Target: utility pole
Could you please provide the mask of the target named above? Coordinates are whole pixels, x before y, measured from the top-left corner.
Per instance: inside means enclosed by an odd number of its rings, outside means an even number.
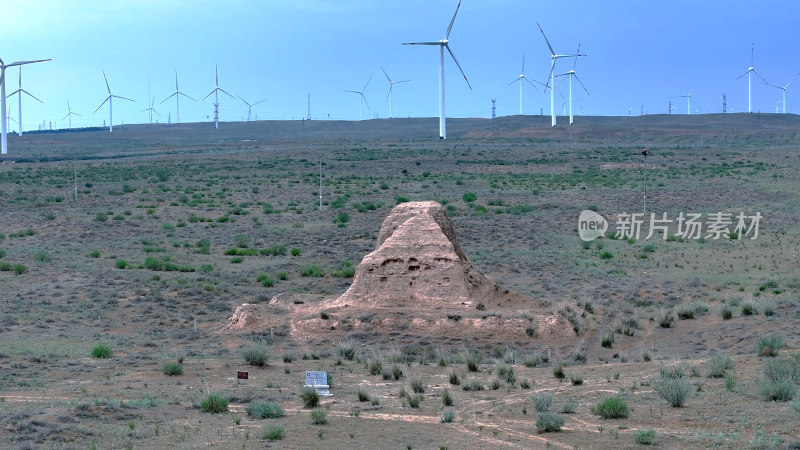
[[[491,99],[492,105],[491,109],[492,111],[492,119],[495,119],[496,117],[496,104],[495,106],[496,99]]]

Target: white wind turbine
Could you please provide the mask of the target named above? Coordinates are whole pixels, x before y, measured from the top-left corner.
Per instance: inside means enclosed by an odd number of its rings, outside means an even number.
[[[251,113],[252,107],[256,105],[264,102],[268,100],[269,99],[264,99],[254,103],[248,103],[245,99],[240,96],[237,95],[239,99],[241,99],[248,107],[248,112],[247,121],[248,123],[251,119]]]
[[[765,82],[768,85],[782,90],[782,111],[785,115],[786,111],[786,92],[789,86],[794,82],[797,76],[797,74],[795,78],[795,79],[794,79],[784,86],[773,85]]]
[[[364,95],[364,92],[366,89],[371,80],[372,76],[371,75],[369,79],[367,82],[364,87],[361,91],[345,90],[343,91],[358,94],[360,95],[359,102],[359,120],[362,120],[362,100],[367,106],[369,111],[370,110],[371,112],[371,108],[370,108],[366,99]]]
[[[445,113],[445,87],[444,64],[444,49],[446,48],[467,82],[469,88],[472,90],[471,86],[463,70],[457,60],[454,54],[450,48],[448,39],[461,3],[460,0],[446,32],[445,38],[439,41],[421,42],[403,43],[403,45],[428,45],[440,47],[440,92],[439,98],[440,122],[440,139],[446,139]]]
[[[566,54],[564,55],[556,54],[543,31],[542,27],[536,22],[542,34],[551,53],[551,70],[548,79],[548,85],[551,90],[551,125],[556,127],[556,116],[554,90],[554,72],[557,59],[565,57],[571,57],[586,56],[579,54]]]
[[[573,100],[572,80],[574,77],[589,96],[590,94],[578,77],[575,71],[577,60],[577,56],[585,56],[580,54],[580,43],[578,49],[575,55],[575,60],[573,65],[573,69],[565,73],[555,76],[569,76],[569,109],[570,125],[574,124],[573,115]]]
[[[6,106],[5,71],[8,67],[19,66],[46,61],[50,61],[50,59],[23,61],[19,61],[7,64],[4,63],[2,59],[0,59],[0,117],[0,142],[1,154],[7,154],[7,133],[8,119],[7,121],[8,112]]]
[[[387,98],[389,102],[389,117],[392,118],[392,95],[393,85],[410,81],[411,80],[392,81],[382,66],[381,67],[381,68],[387,79],[390,85],[389,92],[388,90]]]
[[[215,129],[218,129],[219,117],[219,109],[218,92],[222,92],[229,96],[229,97],[234,98],[233,96],[221,88],[219,87],[218,76],[218,69],[215,64],[215,78],[216,82],[215,87],[210,93],[206,95],[203,99],[204,100],[210,96],[211,94],[215,94],[214,111],[214,115]]]
[[[524,73],[525,63],[525,54],[523,54],[522,69],[520,75],[508,84],[510,85],[516,82],[519,82],[519,114],[523,116],[523,80],[535,87],[535,85],[526,77]],[[546,87],[548,86],[536,80],[532,80]]]
[[[693,99],[692,95],[692,91],[690,88],[690,90],[687,94],[673,97],[671,98],[686,98],[687,100],[687,115],[691,114],[691,103],[694,103],[698,108],[699,109],[700,107],[698,103]]]
[[[22,88],[21,79],[21,72],[22,66],[19,66],[19,88],[15,91],[8,95],[9,98],[15,95],[18,95],[18,119],[15,121],[18,125],[23,123],[22,122],[21,114],[22,110],[22,99],[21,95],[24,93],[43,104],[41,100],[34,96],[30,93]],[[22,126],[20,125],[18,131],[18,135],[21,136],[23,131]]]
[[[80,116],[80,114],[76,113],[71,111],[71,107],[70,106],[69,101],[67,101],[68,107],[68,113],[62,120],[62,121],[68,119],[69,119],[69,126],[70,130],[72,128],[71,121],[71,116],[74,115]]]
[[[149,113],[149,124],[152,124],[152,117],[153,113],[156,113],[160,118],[160,115],[153,107],[155,99],[155,96],[153,96],[149,107],[142,110],[139,112],[143,112],[148,111]]]
[[[180,123],[179,108],[179,99],[181,95],[188,98],[193,101],[197,101],[195,99],[180,91],[178,85],[178,80],[177,71],[175,71],[176,91],[172,94],[163,100],[161,103],[162,104],[167,100],[175,96],[176,98],[177,119],[176,123]],[[152,123],[152,117],[151,120]]]
[[[737,80],[741,78],[745,75],[749,76],[748,77],[748,112],[750,113],[752,112],[751,93],[751,73],[754,73],[766,83],[768,82],[754,69],[753,60],[753,54],[754,52],[752,44],[751,46],[751,64],[747,71],[738,77],[737,76]]]
[[[106,98],[98,107],[93,113],[94,115],[107,101],[109,104],[109,131],[112,132],[113,130],[113,98],[117,98],[135,102],[134,100],[125,97],[114,95],[111,93],[107,78],[103,70],[103,74],[107,89],[109,95]]]

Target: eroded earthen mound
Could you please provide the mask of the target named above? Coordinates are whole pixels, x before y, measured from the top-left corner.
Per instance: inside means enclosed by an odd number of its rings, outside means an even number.
[[[440,203],[428,201],[403,203],[395,207],[384,221],[379,233],[376,250],[366,255],[356,269],[352,285],[341,297],[327,303],[331,307],[349,306],[418,307],[437,307],[443,304],[468,306],[501,304],[516,299],[517,295],[502,289],[475,270],[470,261],[459,246],[453,224]]]

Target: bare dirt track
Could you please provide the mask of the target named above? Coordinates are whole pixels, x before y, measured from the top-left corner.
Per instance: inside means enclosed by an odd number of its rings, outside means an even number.
[[[796,115],[727,115],[582,118],[572,127],[550,128],[544,117],[448,120],[448,141],[421,138],[436,130],[435,118],[352,122],[300,121],[221,124],[217,133],[208,124],[115,127],[114,133],[90,130],[9,136],[10,156],[0,166],[0,443],[2,448],[442,448],[631,448],[654,430],[654,442],[662,448],[797,446],[800,400],[769,401],[767,376],[776,360],[798,368],[800,278],[798,274],[800,188],[800,120]],[[472,299],[457,307],[423,308],[413,304],[333,305],[351,284],[355,266],[377,247],[380,226],[397,203],[429,200],[440,202],[451,219],[461,249],[477,272],[527,300],[507,305]],[[674,218],[679,212],[763,214],[758,239],[677,239],[673,227],[666,236],[625,240],[602,238],[587,244],[579,240],[577,218],[582,209],[594,209],[613,223],[622,213],[642,211],[642,175],[648,176],[648,210]],[[317,408],[305,408],[300,398],[305,370],[329,371],[334,393]],[[684,407],[674,408],[654,390],[673,367],[690,391]],[[534,396],[552,395],[551,411],[565,419],[560,432],[539,432]],[[626,418],[604,419],[592,411],[608,396],[620,396],[630,409]],[[256,419],[246,410],[265,401],[279,404],[286,414],[274,419]],[[212,392],[229,399],[228,413],[204,413],[199,405]],[[242,350],[266,348],[271,355],[264,366],[248,366]],[[775,357],[763,355],[761,341],[774,336],[784,344]],[[731,357],[725,377],[711,377],[714,359]],[[251,319],[232,327],[231,316],[246,302]],[[102,342],[114,351],[109,358],[94,358],[91,351]],[[327,425],[313,425],[309,411],[327,411]],[[273,427],[283,428],[283,439],[271,441],[263,435]],[[644,175],[640,151],[644,146],[652,152]],[[182,375],[165,375],[166,364],[179,364]],[[249,370],[250,380],[237,384],[236,370]],[[319,209],[320,171],[324,206]],[[441,421],[452,410],[453,422]]]

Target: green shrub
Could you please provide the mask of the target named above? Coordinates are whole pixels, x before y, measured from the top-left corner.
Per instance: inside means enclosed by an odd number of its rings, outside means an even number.
[[[464,391],[480,391],[484,389],[483,385],[478,381],[477,380],[473,380],[472,382],[466,383],[463,384],[462,389]]]
[[[355,356],[355,349],[351,341],[345,341],[340,343],[337,350],[340,357],[349,360],[353,360]]]
[[[301,391],[300,395],[300,399],[302,400],[304,407],[309,408],[314,408],[319,406],[320,399],[319,395],[315,389],[308,387],[304,387]]]
[[[464,359],[468,369],[468,371],[473,372],[478,372],[478,366],[483,358],[483,354],[475,350],[470,350],[465,352]]]
[[[567,398],[569,399],[565,400],[562,406],[561,412],[567,414],[575,413],[577,406],[577,405],[576,401],[572,398]]]
[[[733,315],[732,309],[730,307],[726,306],[722,308],[721,312],[721,316],[723,320],[728,320],[732,319]]]
[[[477,198],[476,194],[475,194],[471,192],[466,192],[468,193],[463,194],[462,198],[464,202],[469,203],[474,202]]]
[[[36,260],[40,262],[50,262],[53,260],[52,259],[51,255],[47,252],[43,250],[39,250],[34,255]]]
[[[675,407],[682,407],[689,396],[691,391],[690,385],[686,380],[679,378],[663,378],[654,382],[654,390],[672,406]]]
[[[735,373],[731,371],[732,372],[726,372],[724,376],[724,380],[725,386],[728,391],[733,392],[736,386],[737,381]]]
[[[22,264],[18,263],[19,264],[14,264],[10,267],[15,274],[20,275],[26,273],[28,270],[26,266]]]
[[[410,384],[411,388],[414,393],[423,393],[426,391],[426,387],[424,383],[421,378],[415,378],[411,380],[410,379]]]
[[[607,348],[612,348],[614,343],[614,333],[612,332],[608,332],[601,342],[601,346]]]
[[[264,256],[282,256],[286,255],[287,251],[286,246],[279,244],[275,244],[260,250],[259,253]]]
[[[450,393],[449,389],[445,388],[443,392],[442,399],[443,405],[446,406],[452,406],[453,404],[453,399],[451,394]]]
[[[709,363],[710,373],[709,377],[716,378],[720,378],[724,377],[726,372],[734,369],[734,364],[731,358],[727,355],[720,354],[713,357]]]
[[[176,362],[168,362],[163,365],[162,371],[166,375],[172,376],[177,375],[182,375],[183,371],[183,366]]]
[[[761,393],[765,400],[770,401],[775,401],[786,402],[791,401],[794,397],[796,390],[795,384],[790,380],[781,380],[777,381],[766,379],[761,381],[760,389]]]
[[[683,363],[676,363],[669,366],[660,366],[659,370],[661,378],[670,379],[674,379],[683,378],[685,374],[685,367]]]
[[[250,240],[250,236],[246,234],[239,234],[234,237],[234,241],[239,248],[246,248],[249,246]]]
[[[203,412],[216,413],[228,412],[228,399],[220,395],[216,394],[211,394],[201,401],[200,407]]]
[[[785,358],[779,358],[768,360],[764,364],[763,372],[766,378],[773,381],[790,380],[796,383],[800,383],[800,356],[795,355],[793,359]]]
[[[242,355],[245,361],[252,366],[263,367],[267,362],[269,358],[269,352],[266,346],[259,344],[250,344],[243,348]]]
[[[747,302],[742,305],[742,316],[745,316],[758,315],[758,311],[756,305],[751,302]]]
[[[292,256],[298,256],[301,254],[301,250],[298,248],[292,248],[291,253]]]
[[[780,335],[776,334],[770,334],[772,335],[763,336],[759,338],[758,346],[759,352],[761,356],[773,357],[777,355],[780,349],[784,348],[784,343]]]
[[[455,411],[451,409],[447,409],[443,411],[441,419],[441,423],[450,423],[454,421],[455,417]]]
[[[516,380],[514,371],[513,366],[503,364],[503,365],[498,366],[497,371],[498,378],[508,383],[513,384]]]
[[[634,440],[637,444],[644,445],[654,445],[655,441],[655,432],[652,428],[647,430],[639,430],[634,433]]]
[[[674,317],[670,311],[662,309],[656,319],[659,324],[660,328],[670,328],[674,321]]]
[[[318,425],[322,425],[327,424],[327,416],[328,412],[324,409],[320,409],[318,410],[314,410],[310,412],[310,416],[312,424]]]
[[[277,402],[262,402],[260,403],[254,403],[247,406],[246,411],[249,416],[259,419],[274,418],[279,418],[285,415],[283,408]]]
[[[608,397],[597,404],[593,409],[593,413],[606,419],[621,418],[628,417],[628,407],[624,399],[620,397],[615,396],[613,397]]]
[[[303,267],[301,271],[301,276],[306,277],[310,276],[313,277],[324,277],[324,270],[316,265],[313,264],[308,266]]]
[[[263,434],[263,438],[271,441],[283,439],[284,435],[284,428],[280,426],[270,426],[265,428]]]
[[[461,382],[458,373],[454,371],[451,371],[449,375],[449,383],[452,385],[460,385]]]
[[[407,396],[407,400],[411,408],[419,408],[420,404],[424,397],[422,394],[417,394],[415,395],[411,395]]]
[[[347,261],[340,262],[340,267],[331,271],[331,276],[342,278],[352,278],[355,273],[355,267],[353,267],[351,262]]]
[[[552,404],[553,396],[550,394],[542,394],[540,395],[534,395],[530,397],[533,403],[536,410],[540,412],[545,412],[550,410]]]
[[[256,280],[266,287],[273,287],[275,283],[275,280],[267,274],[265,273],[260,273],[256,278]]]
[[[91,355],[95,358],[110,358],[113,354],[111,346],[105,343],[99,343],[93,347],[91,351]]]
[[[118,269],[123,269],[127,268],[129,264],[126,260],[122,259],[117,259],[115,262],[115,267]]]
[[[364,390],[363,389],[359,389],[357,393],[357,395],[359,402],[366,402],[370,401],[370,397],[368,393]]]
[[[377,359],[374,359],[370,360],[368,365],[369,371],[371,375],[380,375],[382,371],[382,364],[381,360]]]
[[[564,423],[564,418],[552,412],[547,411],[539,413],[536,423],[537,430],[541,433],[551,432],[555,432],[560,431]]]
[[[563,379],[566,377],[563,365],[559,364],[553,367],[553,374],[556,379]]]

